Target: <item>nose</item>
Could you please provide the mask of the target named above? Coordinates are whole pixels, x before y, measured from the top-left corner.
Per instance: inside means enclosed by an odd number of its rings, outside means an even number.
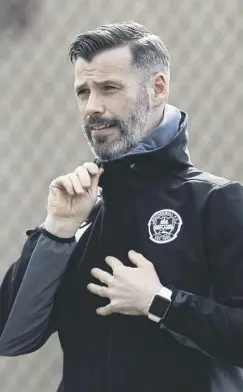
[[[98,99],[97,95],[93,93],[90,93],[89,98],[86,105],[85,110],[85,115],[88,116],[96,114],[104,114],[104,106],[101,101],[102,100]]]

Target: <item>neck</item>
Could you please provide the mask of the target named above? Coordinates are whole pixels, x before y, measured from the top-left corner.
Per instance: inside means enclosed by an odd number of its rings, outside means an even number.
[[[147,135],[148,135],[156,128],[162,123],[164,116],[165,105],[164,107],[163,105],[162,112],[161,114],[161,109],[160,107],[157,113],[156,112],[152,119],[151,120],[148,128]]]

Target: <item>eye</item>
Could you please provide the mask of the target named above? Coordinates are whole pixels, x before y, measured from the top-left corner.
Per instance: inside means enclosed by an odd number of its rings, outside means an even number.
[[[117,90],[117,87],[111,85],[107,85],[103,87],[104,91],[109,92],[113,92]]]
[[[80,99],[81,98],[88,96],[90,92],[88,89],[81,89],[77,91],[77,95]]]

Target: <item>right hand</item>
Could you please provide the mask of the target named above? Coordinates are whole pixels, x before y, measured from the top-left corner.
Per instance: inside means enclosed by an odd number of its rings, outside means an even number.
[[[97,199],[99,178],[103,171],[103,169],[99,169],[97,165],[91,162],[88,162],[83,165],[78,167],[74,172],[57,178],[50,184],[49,190],[47,210],[48,212],[44,225],[45,229],[55,235],[62,237],[72,237],[76,232],[81,223],[84,222],[90,213]]]

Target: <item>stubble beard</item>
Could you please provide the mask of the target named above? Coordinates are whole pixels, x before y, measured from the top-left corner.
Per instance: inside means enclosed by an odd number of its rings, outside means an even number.
[[[149,98],[146,90],[140,92],[133,108],[129,114],[127,120],[120,119],[116,118],[116,127],[118,127],[120,131],[120,135],[114,140],[108,142],[106,136],[100,136],[96,141],[92,139],[90,132],[87,128],[84,127],[84,132],[90,148],[92,152],[98,160],[105,161],[118,158],[126,154],[140,142],[147,134],[150,116],[149,109]]]

